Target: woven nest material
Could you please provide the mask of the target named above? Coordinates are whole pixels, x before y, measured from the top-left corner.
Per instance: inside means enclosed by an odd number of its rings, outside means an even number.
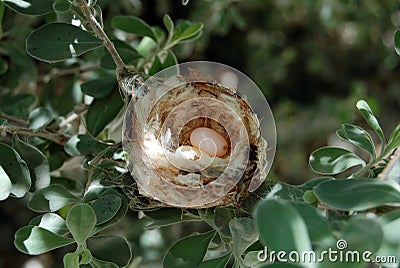
[[[246,99],[240,96],[235,89],[230,88],[220,85],[210,77],[191,69],[189,76],[175,75],[165,79],[148,79],[144,85],[147,94],[130,103],[124,120],[124,136],[123,140],[124,148],[128,155],[128,167],[137,187],[139,194],[163,206],[169,206],[191,208],[202,208],[223,205],[235,204],[247,197],[249,193],[257,189],[266,177],[267,159],[267,143],[261,134],[259,121]],[[197,152],[191,143],[190,136],[193,131],[200,127],[205,127],[214,131],[223,137],[228,144],[228,152],[221,156],[209,156],[203,153],[188,156],[188,152]],[[131,200],[137,200],[137,196],[131,196]]]

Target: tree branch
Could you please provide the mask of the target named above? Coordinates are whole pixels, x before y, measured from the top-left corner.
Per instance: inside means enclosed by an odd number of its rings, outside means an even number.
[[[15,133],[20,134],[31,136],[34,136],[44,138],[52,141],[56,143],[64,146],[71,137],[67,135],[58,133],[53,133],[43,130],[32,129],[20,127],[8,126],[0,126],[0,133],[5,132],[11,134]]]
[[[92,13],[89,6],[88,5],[87,0],[75,0],[78,4],[80,9],[90,24],[96,36],[104,41],[104,45],[111,55],[116,65],[116,69],[117,73],[121,73],[127,69],[126,66],[115,48],[114,44],[111,41],[105,32]]]
[[[383,171],[379,174],[377,178],[381,180],[385,180],[388,179],[389,173],[391,172],[397,161],[400,161],[400,147],[397,147],[396,152],[391,156],[389,161]]]

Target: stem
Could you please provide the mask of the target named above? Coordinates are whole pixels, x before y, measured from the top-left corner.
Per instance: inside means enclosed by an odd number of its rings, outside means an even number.
[[[43,82],[46,83],[52,79],[53,78],[74,74],[80,72],[84,72],[88,71],[93,70],[99,67],[97,64],[93,64],[95,65],[84,65],[67,69],[56,69],[58,68],[52,69],[50,73],[39,77],[38,80]]]
[[[16,133],[30,136],[34,136],[44,138],[52,141],[56,143],[61,145],[65,145],[70,138],[70,136],[63,134],[57,133],[53,133],[43,130],[25,128],[10,126],[0,126],[0,133],[4,131],[5,132],[11,134]]]
[[[385,180],[388,179],[388,176],[390,172],[391,172],[397,161],[400,161],[400,147],[398,147],[395,153],[391,156],[389,161],[383,171],[379,174],[377,178],[381,180]]]
[[[16,118],[0,112],[0,118],[3,118],[7,120],[7,122],[12,124],[15,125],[23,127],[28,127],[28,125],[26,121]]]
[[[104,45],[111,55],[116,65],[116,69],[117,73],[119,73],[125,70],[126,66],[115,48],[114,44],[111,41],[105,32],[92,13],[88,4],[86,0],[75,0],[78,4],[80,9],[90,24],[93,30],[97,37],[103,40],[104,44]]]

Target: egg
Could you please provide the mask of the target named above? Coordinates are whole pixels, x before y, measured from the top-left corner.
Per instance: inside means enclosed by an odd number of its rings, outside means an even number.
[[[228,151],[229,147],[227,142],[224,137],[217,132],[212,129],[204,127],[200,127],[195,129],[191,132],[190,139],[191,145],[196,148],[212,157],[216,156],[221,157],[225,155]]]

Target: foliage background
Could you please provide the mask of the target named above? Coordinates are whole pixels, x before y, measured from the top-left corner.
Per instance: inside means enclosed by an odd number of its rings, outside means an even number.
[[[277,127],[278,143],[277,155],[269,177],[293,183],[299,183],[312,176],[308,165],[308,156],[317,147],[328,144],[335,145],[340,141],[333,136],[340,123],[349,122],[363,124],[360,116],[355,113],[354,105],[357,99],[363,98],[367,100],[378,117],[385,132],[389,133],[399,120],[400,97],[399,82],[399,57],[394,53],[393,36],[395,29],[400,26],[400,11],[398,2],[389,0],[373,1],[286,0],[266,1],[259,0],[239,1],[232,0],[204,1],[193,0],[184,6],[180,1],[126,0],[116,1],[98,0],[102,8],[106,33],[112,33],[109,20],[115,15],[137,15],[151,25],[162,25],[163,14],[169,14],[174,20],[183,19],[204,23],[204,34],[197,41],[180,46],[175,51],[180,62],[192,60],[206,60],[224,63],[240,70],[252,78],[265,94],[274,113]],[[196,231],[205,231],[206,227],[202,223],[190,222],[154,231],[142,231],[146,222],[137,220],[137,213],[130,211],[123,222],[111,228],[110,232],[127,234],[132,246],[134,256],[142,256],[147,267],[157,267],[167,247],[179,238]],[[20,267],[32,258],[16,251],[13,244],[13,237],[16,230],[27,223],[35,214],[27,209],[25,200],[10,199],[0,203],[0,230],[2,238],[0,242],[0,267]],[[10,43],[21,53],[25,53],[26,29],[35,28],[43,23],[42,18],[22,16],[7,10],[2,24],[5,31],[19,25]],[[77,97],[67,76],[59,80],[50,91],[45,88],[36,88],[36,94],[42,96],[51,92],[45,99],[52,101],[61,115],[72,108]],[[45,258],[46,267],[59,267],[61,257],[68,247],[36,258]],[[36,73],[23,72],[16,76],[26,82],[25,86],[29,87],[29,81]],[[80,163],[69,163],[69,173],[78,171]],[[32,60],[39,70],[47,69],[46,64]],[[0,84],[17,82],[3,80],[0,76]]]

